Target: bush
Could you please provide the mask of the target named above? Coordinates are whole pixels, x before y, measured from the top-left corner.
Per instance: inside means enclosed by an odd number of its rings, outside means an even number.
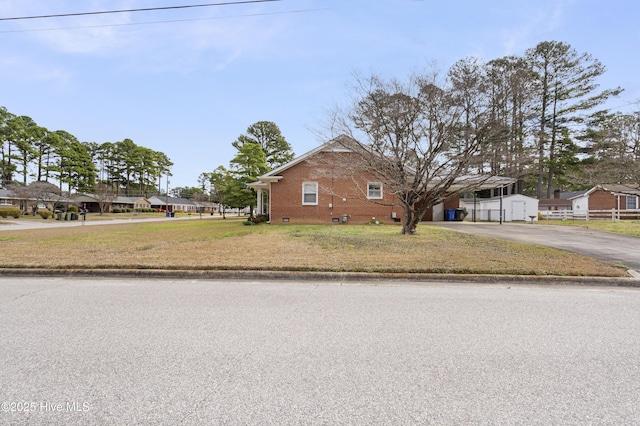
[[[253,223],[256,224],[264,223],[268,222],[269,218],[269,216],[265,214],[258,214],[260,215],[256,215],[253,219]]]
[[[121,209],[119,208],[113,208],[112,213],[121,213]]]
[[[47,219],[51,217],[52,216],[52,212],[46,209],[39,209],[37,212],[38,215],[43,219]]]
[[[78,213],[79,209],[78,210],[78,206],[72,205],[73,206],[69,206],[68,211],[68,212],[77,213]]]
[[[10,216],[16,219],[20,218],[22,216],[22,212],[20,209],[16,208],[3,208],[5,209],[0,209],[0,217],[6,218]]]
[[[243,225],[248,226],[254,225],[254,223],[250,220],[245,220],[247,221],[243,221]]]

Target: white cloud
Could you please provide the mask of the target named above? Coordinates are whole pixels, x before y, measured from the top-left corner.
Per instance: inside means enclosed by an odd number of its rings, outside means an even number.
[[[63,68],[50,66],[39,62],[35,62],[31,59],[15,55],[11,56],[0,56],[0,72],[4,79],[10,81],[43,82],[52,83],[52,87],[57,91],[63,90],[69,83],[72,78],[72,73]]]
[[[552,34],[556,30],[561,27],[565,19],[567,6],[574,4],[573,0],[566,1],[554,1],[549,4],[542,4],[519,9],[519,13],[513,13],[513,16],[518,18],[510,28],[504,29],[501,33],[502,42],[506,54],[522,54],[525,49],[533,47],[538,43],[546,39],[548,34]]]

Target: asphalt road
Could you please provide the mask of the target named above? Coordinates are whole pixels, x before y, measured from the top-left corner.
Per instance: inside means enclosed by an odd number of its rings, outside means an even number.
[[[472,234],[492,237],[527,243],[539,244],[565,250],[616,263],[625,265],[636,271],[640,272],[640,238],[577,227],[507,223],[502,224],[496,223],[475,223],[467,221],[463,222],[434,222],[429,224]]]
[[[547,287],[496,285],[364,283],[344,285],[338,282],[261,282],[22,278],[0,278],[0,424],[232,424],[370,424],[636,424],[640,423],[640,289],[605,287]]]

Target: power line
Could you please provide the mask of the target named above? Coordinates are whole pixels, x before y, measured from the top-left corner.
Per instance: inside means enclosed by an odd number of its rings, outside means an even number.
[[[300,13],[320,11],[329,9],[323,8],[318,9],[307,9],[278,12],[270,12],[251,14],[212,17],[204,18],[176,19],[172,20],[150,21],[113,24],[108,24],[84,26],[64,27],[33,29],[9,30],[0,30],[0,34],[13,33],[35,32],[54,31],[66,30],[85,29],[110,27],[143,25],[156,24],[171,23],[214,20],[241,17],[251,17]]]
[[[105,11],[84,12],[74,13],[28,16],[18,17],[0,18],[0,21],[23,20],[48,18],[67,17],[92,15],[121,13],[164,10],[181,9],[206,7],[235,5],[246,4],[272,2],[277,2],[283,0],[242,0],[244,1],[229,2],[198,4],[173,6],[146,8],[128,9]]]

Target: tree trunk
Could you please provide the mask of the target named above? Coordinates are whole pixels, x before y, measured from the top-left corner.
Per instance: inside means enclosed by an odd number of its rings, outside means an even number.
[[[409,206],[405,206],[404,208],[401,234],[406,235],[413,235],[417,233],[417,226],[420,221],[419,217],[415,215],[415,213]]]

